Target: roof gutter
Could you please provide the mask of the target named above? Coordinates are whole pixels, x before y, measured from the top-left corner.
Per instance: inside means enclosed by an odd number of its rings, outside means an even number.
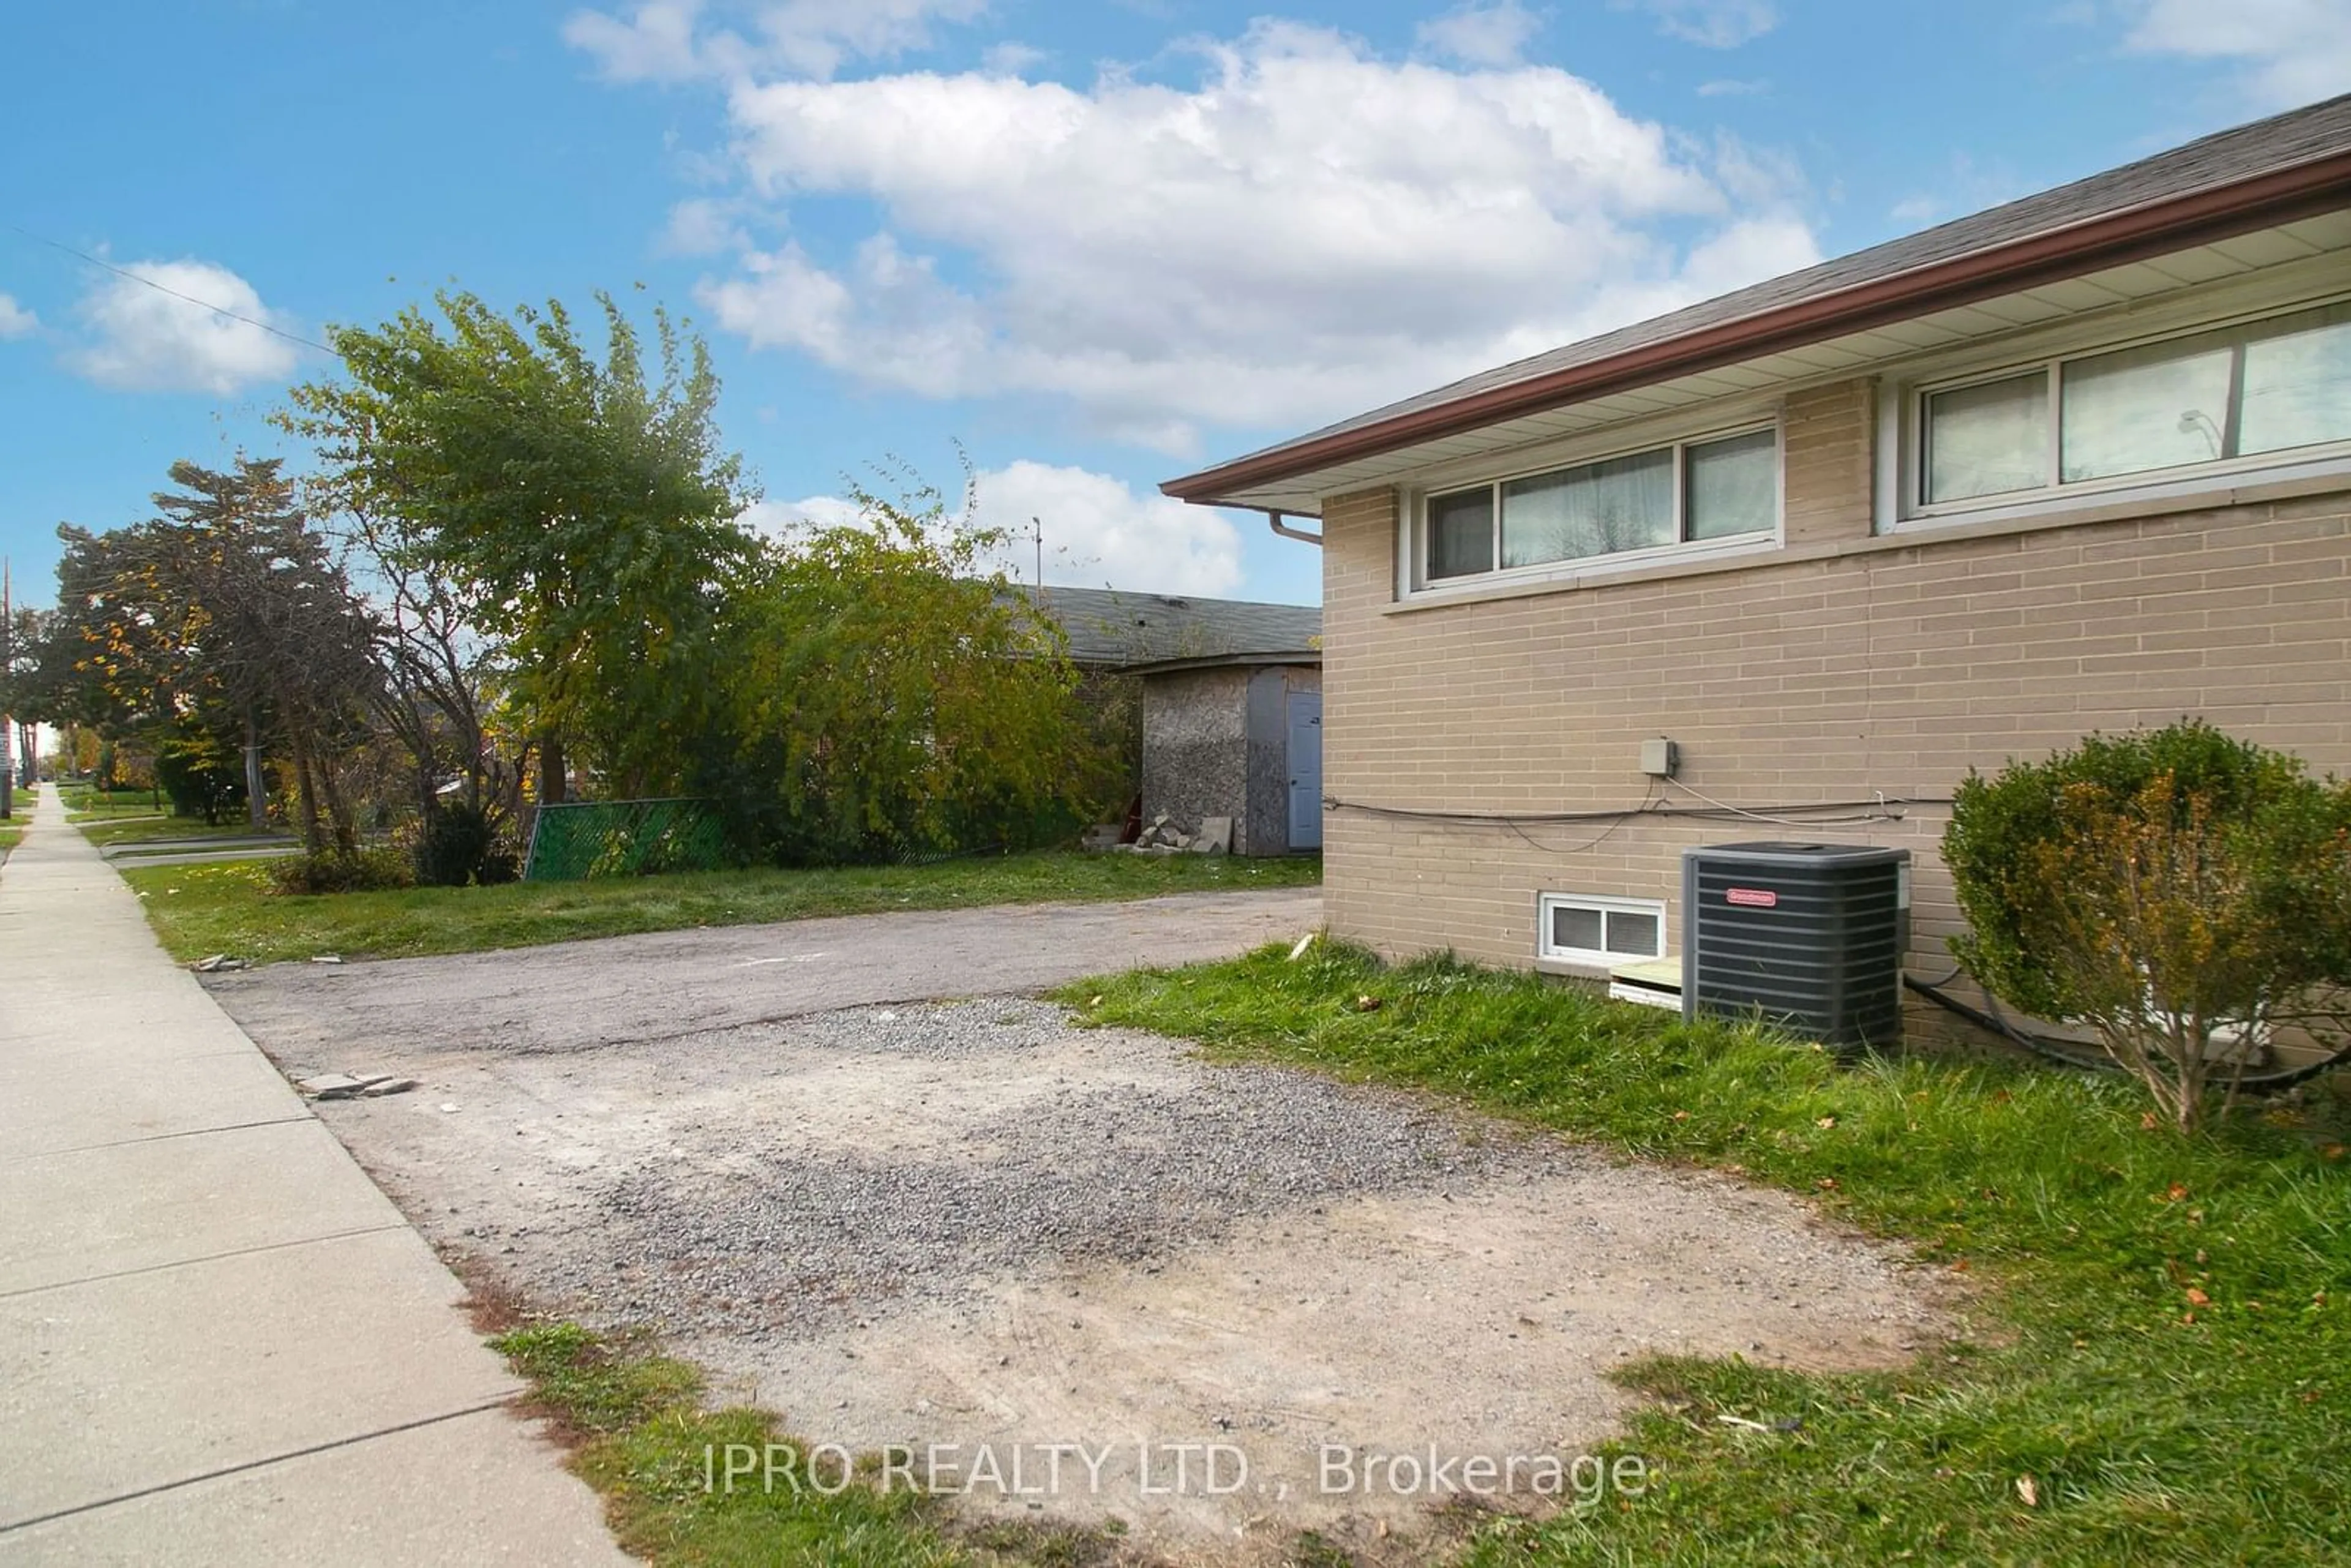
[[[1370,424],[1281,447],[1162,484],[1163,494],[1195,504],[1243,505],[1228,498],[1259,486],[1552,408],[1704,371],[2302,218],[2351,204],[2351,151],[2343,151],[2238,182],[2128,207],[1632,349],[1614,356],[1491,389]]]
[[[1287,526],[1283,519],[1288,514],[1277,509],[1262,508],[1273,533],[1282,538],[1319,546],[1324,542],[1321,534]]]

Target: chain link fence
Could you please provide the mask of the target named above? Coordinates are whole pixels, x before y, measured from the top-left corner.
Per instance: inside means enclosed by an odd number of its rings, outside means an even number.
[[[696,799],[653,800],[543,804],[536,810],[523,874],[527,882],[552,882],[718,869],[724,864],[726,842],[723,823],[708,801]]]

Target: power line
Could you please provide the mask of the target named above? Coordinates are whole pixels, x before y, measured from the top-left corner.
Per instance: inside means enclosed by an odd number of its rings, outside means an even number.
[[[338,351],[329,346],[282,329],[269,323],[182,292],[120,267],[75,247],[10,224],[5,225],[12,232],[40,245],[47,246],[107,272],[240,323],[249,325],[285,340],[333,355]]]

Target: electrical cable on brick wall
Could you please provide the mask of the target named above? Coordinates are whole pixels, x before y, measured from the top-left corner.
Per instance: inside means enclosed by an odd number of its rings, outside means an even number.
[[[1491,812],[1386,806],[1325,796],[1324,808],[1392,819],[1468,826],[1516,827],[1568,824],[1621,823],[1645,818],[1705,821],[1758,821],[1807,827],[1902,821],[1909,807],[1949,807],[1950,799],[1877,796],[1870,800],[1740,806],[1701,796],[1702,805],[1675,805],[1653,800],[1636,807],[1562,812]],[[1823,812],[1846,813],[1834,816],[1813,815]]]

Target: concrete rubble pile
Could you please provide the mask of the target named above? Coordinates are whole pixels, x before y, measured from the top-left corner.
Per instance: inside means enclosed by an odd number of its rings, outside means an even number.
[[[1233,820],[1229,817],[1209,817],[1203,819],[1198,832],[1187,832],[1176,824],[1166,813],[1161,812],[1145,824],[1136,842],[1118,846],[1128,852],[1155,854],[1186,852],[1204,854],[1228,854],[1232,852]]]

